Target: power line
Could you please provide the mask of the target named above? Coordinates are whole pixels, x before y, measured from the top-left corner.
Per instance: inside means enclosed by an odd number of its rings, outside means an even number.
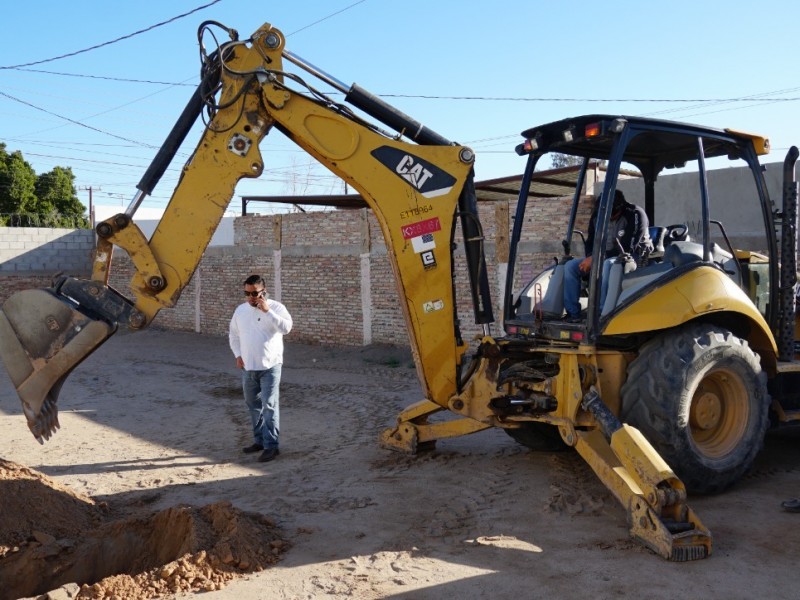
[[[453,100],[488,101],[538,102],[616,103],[630,102],[643,103],[683,103],[687,102],[700,103],[719,103],[752,101],[757,98],[753,96],[730,98],[708,98],[704,99],[690,98],[681,99],[649,98],[570,98],[548,97],[501,97],[479,96],[449,96],[427,95],[393,94],[379,94],[383,97],[418,99]],[[800,97],[765,99],[772,102],[799,101]],[[779,92],[767,92],[771,93],[781,93]]]
[[[39,111],[43,112],[50,115],[87,129],[113,137],[120,140],[136,144],[137,145],[150,148],[158,148],[155,146],[120,136],[98,128],[93,127],[81,122],[47,110],[10,95],[4,92],[0,91],[0,95]]]
[[[424,94],[411,94],[377,93],[379,97],[392,98],[435,100],[483,101],[491,102],[584,103],[721,103],[752,101],[761,96],[796,91],[800,88],[794,88],[787,90],[780,90],[747,96],[728,98],[615,98],[541,97],[487,96],[455,96]],[[94,75],[12,67],[0,67],[4,69],[11,69],[28,72],[70,77],[155,85],[197,87],[194,83],[157,81],[107,76]],[[296,33],[367,0],[360,1],[294,32]],[[763,99],[772,102],[789,102],[800,101],[800,97]],[[655,114],[679,111],[684,108],[672,108]],[[339,91],[330,91],[329,95],[344,95]]]
[[[14,69],[21,70],[25,67],[52,61],[86,52],[138,35],[174,21],[216,4],[222,0],[213,0],[213,1],[170,19],[108,42],[96,45],[86,49],[45,60],[4,67],[0,65],[0,70],[7,70]],[[40,111],[88,129],[111,136],[124,141],[149,148],[158,148],[155,146],[129,139],[85,124],[81,122],[47,110],[3,92],[0,94],[12,100]],[[294,32],[296,33],[350,9],[367,0],[359,0]],[[116,78],[92,76],[85,76],[94,78],[120,80],[120,78]],[[167,83],[164,85],[186,85],[182,83]],[[134,101],[125,104],[130,104]]]
[[[287,37],[296,34],[309,28],[350,9],[366,1],[367,0],[359,0],[339,10],[324,17],[288,34],[287,33]]]
[[[186,13],[171,18],[167,20],[150,26],[146,28],[121,37],[80,50],[54,57],[37,61],[9,66],[0,66],[0,70],[15,69],[54,61],[84,53],[128,39],[170,23],[190,15],[220,2],[222,0],[213,0],[209,3],[198,7]]]
[[[167,91],[169,87],[140,97],[125,103],[88,116],[83,119],[87,120],[117,110]],[[72,123],[77,124],[94,129],[80,121],[75,121],[60,114],[51,112],[30,103],[4,93],[0,92],[7,97],[23,104]],[[142,146],[150,148],[157,148],[155,146],[132,140],[125,138],[118,138],[125,141],[129,141],[138,146]],[[53,127],[29,133],[32,135],[49,131],[65,126],[64,124],[57,127]],[[102,130],[96,129],[94,130],[102,133],[106,133],[114,137],[120,137]],[[166,84],[171,87],[177,86],[183,84]]]
[[[7,67],[5,68],[26,72],[37,73],[60,76],[80,78],[85,78],[110,81],[160,85],[169,86],[179,86],[196,87],[196,83],[180,83],[145,80],[107,76],[92,75],[43,70],[39,69],[32,69],[13,67]]]
[[[84,158],[68,157],[50,155],[30,152],[26,152],[25,156],[32,156],[57,160],[66,160],[80,162],[88,162],[96,164],[103,164],[108,165],[129,167],[142,168],[142,165],[109,161],[101,161],[93,159]],[[180,169],[176,169],[175,170],[180,171]],[[143,158],[142,160],[148,160]],[[136,157],[129,157],[132,158]]]

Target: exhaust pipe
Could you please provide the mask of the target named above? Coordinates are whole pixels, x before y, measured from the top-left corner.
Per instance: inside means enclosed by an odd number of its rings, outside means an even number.
[[[780,321],[777,339],[780,361],[793,361],[795,354],[795,343],[794,336],[796,313],[796,305],[795,286],[797,282],[797,247],[798,207],[798,183],[795,176],[795,165],[800,153],[797,147],[791,146],[784,161],[783,180],[783,192],[781,248],[780,295],[779,299],[780,315]]]

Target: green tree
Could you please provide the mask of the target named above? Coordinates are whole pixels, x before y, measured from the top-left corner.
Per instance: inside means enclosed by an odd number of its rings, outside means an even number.
[[[53,170],[37,177],[35,190],[38,200],[36,212],[41,215],[56,215],[53,225],[70,226],[86,226],[84,217],[85,207],[77,198],[74,182],[75,178],[70,168],[56,166]]]
[[[86,209],[77,198],[74,182],[75,178],[70,168],[56,167],[51,171],[38,176],[30,165],[25,161],[21,152],[8,153],[4,143],[0,143],[0,225],[42,226],[49,227],[88,227],[88,221],[83,215]]]
[[[36,177],[34,170],[24,159],[20,151],[7,154],[4,143],[0,152],[0,214],[27,213],[35,212],[37,200],[35,191]]]

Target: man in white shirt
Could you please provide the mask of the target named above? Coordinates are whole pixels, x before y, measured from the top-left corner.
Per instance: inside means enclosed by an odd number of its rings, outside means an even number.
[[[263,278],[258,275],[252,275],[244,281],[244,291],[247,301],[236,308],[231,319],[229,331],[229,343],[236,360],[237,367],[242,370],[242,386],[253,429],[254,443],[242,449],[246,454],[260,452],[259,462],[271,461],[279,455],[279,387],[283,357],[283,336],[289,333],[292,327],[292,319],[284,304],[268,298]]]

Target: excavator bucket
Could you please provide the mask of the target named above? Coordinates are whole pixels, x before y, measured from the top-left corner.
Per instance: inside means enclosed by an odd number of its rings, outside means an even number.
[[[34,289],[18,292],[7,299],[0,311],[0,357],[18,393],[30,430],[40,443],[49,438],[59,427],[56,402],[64,380],[73,369],[115,332],[117,326],[84,314],[68,297],[61,295],[54,289]]]

